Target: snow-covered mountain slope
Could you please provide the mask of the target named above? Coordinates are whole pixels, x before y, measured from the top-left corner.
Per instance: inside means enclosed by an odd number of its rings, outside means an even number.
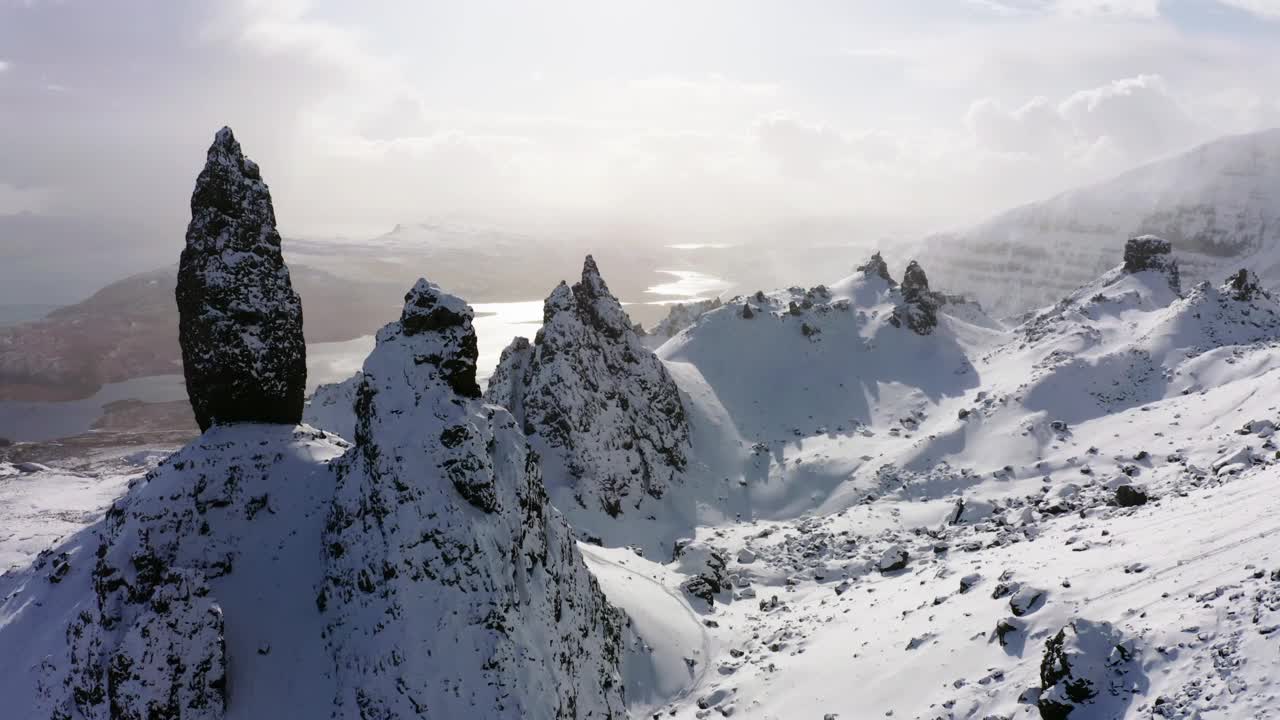
[[[1217,278],[1239,267],[1251,267],[1269,288],[1280,285],[1280,129],[1257,133],[1223,138],[1182,154],[1130,171],[1109,181],[1064,193],[1044,201],[1016,208],[973,227],[928,238],[924,245],[941,287],[975,297],[989,310],[1000,315],[1024,312],[1055,301],[1120,262],[1116,237],[1150,233],[1172,241],[1189,284]]]
[[[214,428],[135,484],[98,522],[77,533],[26,568],[0,578],[0,646],[6,648],[5,672],[0,673],[0,696],[32,712],[22,717],[194,717],[327,716],[333,693],[324,692],[332,669],[322,640],[323,618],[313,602],[325,570],[318,550],[334,483],[326,464],[345,450],[346,443],[307,428],[249,424]],[[234,701],[227,702],[227,689],[234,688]]]
[[[909,325],[921,306],[904,297],[903,286],[880,274],[874,258],[870,266],[832,285],[736,297],[660,348],[659,354],[677,378],[688,380],[681,388],[701,398],[712,392],[716,406],[703,413],[726,418],[732,426],[725,429],[748,443],[765,443],[815,435],[850,436],[866,425],[888,426],[945,397],[959,396],[979,383],[965,347],[995,334],[992,330],[951,317],[925,286],[920,292],[927,305],[927,320],[921,320],[914,332]]]
[[[704,300],[685,303],[677,303],[671,306],[666,317],[654,325],[653,329],[642,337],[646,346],[656,349],[672,337],[693,324],[704,314],[721,306],[722,302],[718,297],[708,300]]]
[[[1280,379],[1280,305],[1240,275],[1219,286],[1199,284],[1181,298],[1171,285],[1172,267],[1158,251],[1150,262],[1117,268],[1022,326],[1003,332],[975,329],[941,313],[934,335],[922,336],[888,325],[893,288],[873,273],[834,285],[828,292],[858,305],[842,321],[878,343],[852,354],[846,341],[826,353],[794,342],[804,321],[826,338],[855,336],[835,315],[758,312],[743,320],[741,300],[707,316],[660,350],[689,399],[695,464],[719,462],[705,474],[730,474],[721,490],[725,508],[737,507],[737,519],[714,522],[705,514],[673,563],[604,548],[587,553],[611,598],[635,616],[655,602],[651,584],[677,592],[707,621],[695,642],[685,635],[663,650],[690,658],[693,688],[644,711],[683,717],[707,710],[736,717],[1085,718],[1139,717],[1274,718],[1275,628],[1280,622],[1280,578],[1271,546],[1280,529],[1268,516],[1280,500],[1273,436],[1280,408],[1269,388]],[[971,362],[933,395],[907,385],[928,374],[879,377],[877,369],[945,360],[927,341],[942,340]],[[729,355],[748,372],[765,347],[775,349],[754,387],[715,370]],[[793,334],[751,346],[733,330],[761,320]],[[817,388],[794,406],[813,415],[769,424],[807,380]],[[856,392],[814,379],[843,360],[844,378],[865,378]],[[744,418],[754,418],[762,440],[743,439]],[[840,429],[834,423],[863,407],[864,419]],[[775,308],[794,293],[751,307]],[[731,404],[762,395],[761,407]]]
[[[519,338],[508,348],[493,376],[485,399],[512,409],[542,461],[544,472],[559,508],[584,516],[602,513],[611,518],[640,511],[645,503],[659,500],[676,485],[687,462],[689,430],[679,392],[665,366],[644,345],[619,301],[611,294],[591,256],[586,257],[580,281],[571,287],[562,281],[544,304],[544,324],[531,344]]]

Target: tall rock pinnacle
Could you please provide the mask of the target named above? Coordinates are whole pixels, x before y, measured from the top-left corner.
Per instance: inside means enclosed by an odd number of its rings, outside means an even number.
[[[296,424],[301,420],[306,380],[306,362],[300,298],[293,289],[283,257],[270,194],[256,163],[245,157],[230,128],[219,130],[208,152],[206,164],[197,179],[191,202],[192,214],[180,263],[176,295],[180,316],[179,330],[188,395],[202,431],[214,424],[249,422]]]
[[[509,347],[490,382],[487,400],[511,408],[542,458],[549,485],[571,486],[573,501],[581,508],[600,509],[614,518],[628,506],[638,508],[646,497],[659,498],[680,478],[690,446],[690,429],[676,384],[660,360],[642,344],[619,300],[611,294],[592,256],[586,256],[580,281],[572,286],[561,282],[544,302],[544,324],[531,347],[523,339]]]

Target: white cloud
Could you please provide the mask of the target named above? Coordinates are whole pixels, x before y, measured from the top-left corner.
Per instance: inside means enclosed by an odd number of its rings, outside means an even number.
[[[1208,138],[1213,134],[1191,120],[1182,106],[1170,93],[1165,81],[1157,75],[1142,75],[1115,80],[1095,88],[1074,92],[1056,104],[1044,97],[1038,97],[1013,110],[1007,110],[996,100],[988,98],[974,102],[966,116],[966,123],[979,146],[998,152],[1021,153],[1043,157],[1059,157],[1069,162],[1087,160],[1092,164],[1104,156],[1121,163],[1135,164]],[[1107,148],[1105,153],[1098,150],[1100,142]]]
[[[1271,49],[1235,37],[1195,36],[1154,15],[1154,0],[987,0],[1002,18],[947,0],[823,5],[792,12],[711,0],[692,10],[680,2],[645,3],[604,11],[585,1],[527,8],[503,3],[420,3],[390,0],[352,12],[342,3],[260,0],[225,3],[62,0],[14,12],[0,0],[0,47],[17,68],[0,87],[0,183],[59,189],[45,204],[55,212],[160,216],[180,234],[192,178],[214,129],[228,122],[265,171],[285,230],[321,233],[339,224],[374,228],[457,212],[513,223],[529,216],[606,216],[624,222],[697,217],[728,222],[811,215],[896,214],[907,219],[973,217],[1087,180],[1215,133],[1253,128],[1275,118],[1280,59]],[[594,22],[589,33],[567,32],[585,17]],[[948,12],[924,12],[935,1]]]
[[[1274,19],[1280,19],[1280,0],[1218,0],[1224,4],[1235,7],[1255,14],[1265,18]]]
[[[1159,0],[970,0],[975,4],[1002,15],[1011,16],[1041,14],[1051,14],[1088,17],[1093,16],[1127,18],[1153,18],[1159,16]],[[1268,0],[1256,0],[1263,3]],[[1247,3],[1251,0],[1240,0]]]

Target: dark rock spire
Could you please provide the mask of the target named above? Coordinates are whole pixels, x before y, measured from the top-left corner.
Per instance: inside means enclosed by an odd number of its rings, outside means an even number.
[[[895,312],[891,322],[900,326],[903,322],[913,331],[921,335],[930,334],[937,324],[937,312],[941,303],[938,294],[930,290],[927,277],[924,271],[916,261],[912,259],[904,272],[903,280],[900,287],[903,303]]]
[[[214,424],[245,422],[296,424],[301,420],[306,380],[306,362],[301,303],[284,262],[270,194],[257,165],[244,156],[229,127],[217,132],[191,199],[192,214],[180,263],[176,293],[180,317],[179,331],[187,389],[199,425],[203,431]]]

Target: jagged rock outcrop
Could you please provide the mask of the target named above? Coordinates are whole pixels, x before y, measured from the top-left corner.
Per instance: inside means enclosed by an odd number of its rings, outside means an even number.
[[[1227,280],[1227,290],[1232,298],[1238,301],[1249,301],[1259,294],[1267,295],[1266,291],[1262,287],[1257,276],[1245,268],[1241,268]]]
[[[475,338],[470,307],[421,280],[408,295],[402,320],[382,328],[363,370],[356,403],[355,446],[338,466],[336,496],[324,538],[328,572],[316,603],[327,620],[327,642],[337,667],[336,717],[624,718],[625,714],[619,666],[624,618],[606,601],[580,555],[569,527],[548,501],[536,458],[508,410],[475,401]]]
[[[658,344],[676,335],[685,329],[692,326],[705,314],[722,306],[723,302],[719,297],[711,299],[686,303],[678,303],[670,307],[667,317],[657,323],[648,335],[657,340]]]
[[[256,164],[244,156],[229,127],[217,132],[191,199],[192,214],[180,263],[176,295],[180,315],[179,334],[188,394],[202,431],[216,423],[257,422],[297,424],[302,416],[306,379],[306,362],[301,303],[283,259],[270,193]]]
[[[892,287],[897,284],[890,275],[888,269],[887,264],[882,257],[881,252],[877,251],[864,264],[857,266],[856,271],[862,273],[865,278],[878,277],[884,280]]]
[[[513,344],[492,381],[486,399],[511,409],[541,456],[551,482],[569,483],[578,506],[601,509],[613,517],[622,513],[625,505],[638,507],[646,497],[660,498],[684,468],[690,443],[688,423],[677,386],[662,363],[639,339],[619,301],[611,294],[591,256],[587,256],[580,281],[571,287],[562,282],[544,302],[544,323],[529,352]]]
[[[926,274],[917,262],[912,260],[905,269],[900,289],[903,302],[895,311],[891,321],[897,326],[904,324],[919,335],[929,335],[937,325],[937,313],[941,303],[937,295],[930,290]]]
[[[1145,235],[1131,238],[1126,243],[1123,255],[1123,271],[1130,274],[1146,271],[1158,271],[1167,275],[1170,288],[1176,293],[1181,292],[1178,265],[1172,251],[1172,245],[1167,241],[1152,235]]]

